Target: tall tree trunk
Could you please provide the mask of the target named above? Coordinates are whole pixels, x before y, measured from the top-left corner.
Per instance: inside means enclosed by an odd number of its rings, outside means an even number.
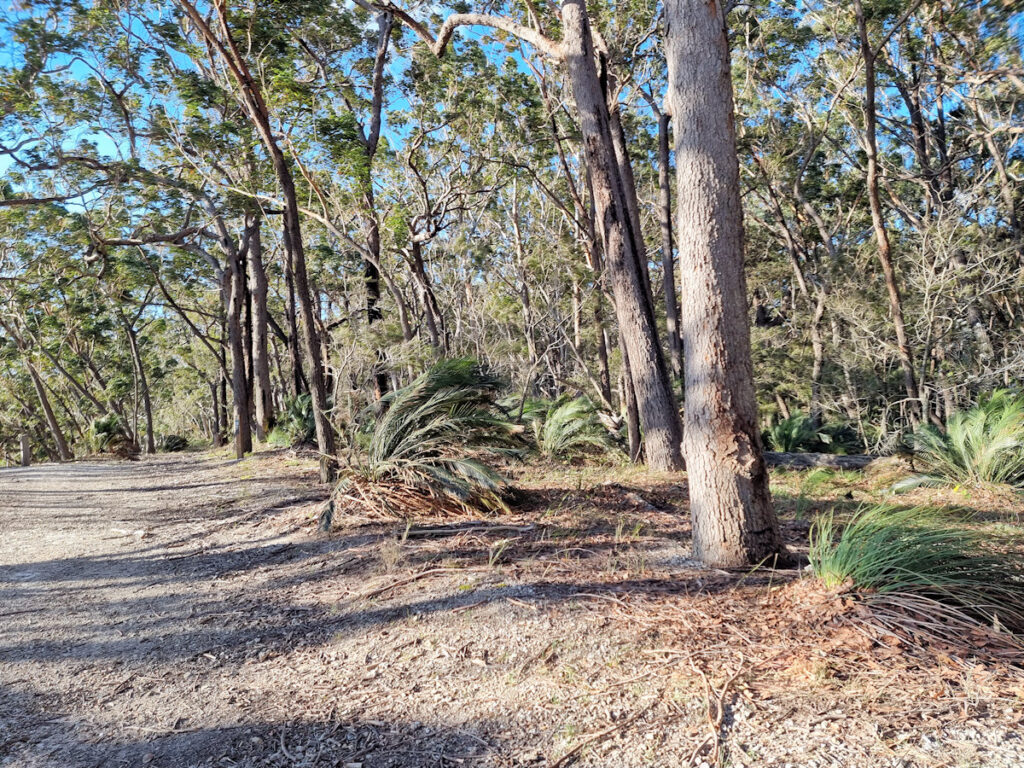
[[[154,435],[151,398],[147,379],[143,362],[138,344],[137,331],[126,321],[125,328],[129,342],[129,346],[139,383],[144,409],[144,414],[146,425],[146,437],[145,452],[152,455],[156,453]]]
[[[863,105],[865,149],[867,158],[866,189],[877,246],[877,255],[883,274],[889,299],[890,311],[896,337],[911,422],[915,423],[920,419],[921,406],[912,353],[906,331],[903,313],[902,300],[891,255],[891,247],[880,198],[878,156],[876,132],[877,124],[875,58],[875,51],[868,37],[866,18],[861,0],[854,0],[865,72],[865,93]]]
[[[621,112],[617,104],[609,104],[609,123],[624,194],[624,198],[630,217],[630,230],[634,239],[634,247],[638,265],[642,275],[649,304],[654,305],[646,247],[643,235],[639,209],[639,201],[625,134],[621,121]],[[607,67],[607,63],[601,55],[602,66]],[[608,79],[614,79],[605,72]]]
[[[302,360],[299,339],[297,304],[292,265],[290,252],[286,251],[285,278],[288,299],[286,313],[288,359],[291,365],[291,393],[294,399],[308,390],[303,372]]]
[[[593,186],[596,218],[603,243],[605,265],[615,300],[616,312],[632,374],[644,436],[648,464],[655,470],[677,470],[682,468],[681,431],[675,400],[657,334],[653,311],[640,265],[640,255],[636,252],[637,234],[632,231],[630,212],[611,129],[608,107],[594,60],[594,50],[589,21],[583,0],[564,0],[562,7],[563,49],[574,98],[579,114],[584,146]]]
[[[236,86],[236,95],[267,151],[284,200],[283,223],[283,241],[294,280],[301,320],[302,341],[306,358],[318,448],[321,454],[333,460],[335,449],[334,433],[328,417],[328,407],[321,354],[317,334],[301,229],[298,200],[292,172],[271,126],[270,113],[260,88],[239,50],[231,31],[226,3],[214,4],[220,29],[219,34],[213,31],[206,20],[189,0],[176,0],[209,45],[211,57],[218,58],[224,63]],[[328,481],[331,467],[321,461],[321,480]]]
[[[295,285],[301,317],[300,329],[302,334],[304,356],[308,366],[306,376],[310,389],[318,450],[325,457],[334,458],[335,444],[333,429],[328,418],[328,408],[322,359],[313,310],[312,295],[308,280],[295,187],[284,157],[280,155],[275,161],[275,167],[286,202],[286,247],[291,251],[294,268]],[[320,478],[325,482],[329,481],[327,467],[321,463],[325,469]]]
[[[253,229],[247,251],[249,290],[252,307],[252,342],[251,355],[253,371],[254,428],[259,440],[265,441],[274,417],[268,345],[268,283],[262,255],[261,219],[257,217],[252,224]]]
[[[211,427],[211,438],[214,447],[219,447],[223,445],[223,433],[221,425],[222,418],[220,402],[219,383],[222,379],[222,374],[220,374],[216,381],[209,382],[213,411]]]
[[[620,336],[620,348],[623,360],[622,372],[620,382],[620,392],[625,411],[629,457],[631,463],[640,463],[642,455],[642,443],[637,402],[628,358]]]
[[[447,346],[441,335],[441,314],[436,298],[430,285],[422,255],[422,243],[414,238],[410,244],[410,251],[414,278],[419,287],[420,297],[423,305],[424,317],[428,330],[431,345],[437,350]]]
[[[785,553],[769,490],[768,475],[762,452],[753,382],[744,264],[742,214],[734,125],[730,58],[722,4],[701,0],[667,0],[666,7],[667,100],[674,127],[678,203],[677,240],[680,270],[688,276],[681,317],[686,401],[684,437],[695,555],[709,565],[733,567],[755,564]]]
[[[243,255],[235,248],[228,256],[228,269],[225,274],[227,301],[227,334],[232,358],[231,382],[233,405],[233,437],[236,458],[240,459],[252,451],[252,440],[249,410],[249,394],[245,361],[245,343],[243,331],[243,309],[245,301],[245,287],[246,277],[244,269]]]
[[[824,360],[824,340],[821,327],[826,305],[827,291],[822,288],[818,288],[816,301],[810,325],[810,334],[813,358],[811,376],[811,391],[809,409],[809,415],[815,425],[820,425],[822,417],[821,394],[821,382]]]
[[[46,421],[56,448],[58,457],[62,461],[67,461],[73,459],[73,454],[60,427],[59,423],[54,412],[41,377],[33,364],[26,358],[25,363],[38,399],[43,410]]]
[[[364,259],[364,277],[366,293],[366,312],[368,327],[371,328],[384,317],[379,306],[381,295],[379,263],[380,249],[380,234],[376,218],[372,216],[374,201],[373,201],[372,187],[367,190],[365,196],[371,214],[367,222],[368,233],[367,246],[373,257]],[[375,350],[377,363],[374,370],[375,396],[378,401],[390,388],[385,364],[386,358],[384,350],[379,348]]]
[[[527,343],[528,358],[531,368],[537,364],[539,357],[534,329],[535,325],[530,294],[525,252],[520,223],[518,192],[518,184],[516,179],[512,186],[512,196],[511,219],[513,230],[519,284],[518,291],[523,307],[522,311],[524,336]]]
[[[604,319],[604,292],[598,289],[595,293],[595,302],[594,317],[597,340],[599,367],[599,376],[600,390],[605,402],[610,403],[612,399],[610,370],[608,346],[608,336]]]
[[[669,356],[673,376],[680,380],[682,375],[682,348],[679,332],[679,308],[676,290],[676,280],[673,237],[670,180],[669,126],[670,116],[664,113],[659,115],[658,135],[659,143],[659,216],[661,235],[663,276]]]
[[[229,375],[222,372],[219,381],[220,415],[221,421],[219,425],[221,437],[218,445],[224,445],[226,441],[226,437],[229,432],[229,415],[227,391]],[[222,361],[226,367],[227,359],[226,351],[222,351]]]

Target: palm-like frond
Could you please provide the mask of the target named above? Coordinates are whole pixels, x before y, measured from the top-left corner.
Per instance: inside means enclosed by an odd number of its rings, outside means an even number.
[[[812,449],[818,438],[816,430],[810,416],[797,412],[779,421],[770,427],[764,434],[765,443],[771,450],[785,452],[794,452]]]
[[[792,415],[777,422],[762,433],[764,443],[771,450],[785,452],[821,451],[838,454],[844,454],[861,450],[863,445],[855,430],[848,424],[840,421],[819,424],[810,415],[795,411]]]
[[[542,422],[535,422],[535,426],[538,448],[545,456],[562,458],[590,450],[608,451],[614,448],[615,444],[610,434],[601,422],[597,411],[593,404],[585,397],[559,400],[551,406]]]
[[[90,425],[88,435],[93,450],[100,453],[110,453],[122,456],[130,455],[137,450],[134,444],[129,438],[121,418],[116,413],[112,413],[93,419]]]
[[[382,403],[386,409],[376,424],[369,441],[364,465],[346,473],[340,487],[344,492],[358,478],[378,486],[378,490],[361,493],[363,497],[379,500],[388,485],[402,488],[399,495],[408,501],[410,490],[443,506],[491,509],[504,508],[502,494],[508,484],[501,475],[483,461],[486,456],[508,455],[517,452],[516,437],[523,429],[501,416],[494,403],[500,380],[472,359],[441,361],[406,387],[388,394]],[[385,502],[388,513],[402,515],[402,511]]]
[[[1017,486],[1024,485],[1024,397],[1000,390],[993,393],[968,410],[953,414],[948,421],[945,435],[931,426],[923,427],[916,435],[916,449],[928,473],[959,483],[1004,483]]]

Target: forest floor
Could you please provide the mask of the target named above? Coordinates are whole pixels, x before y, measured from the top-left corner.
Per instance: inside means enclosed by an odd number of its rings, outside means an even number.
[[[821,591],[800,570],[733,573],[703,569],[689,559],[685,479],[606,467],[530,467],[514,470],[523,492],[509,515],[484,520],[371,523],[341,519],[331,535],[317,534],[314,521],[325,497],[312,458],[273,450],[237,462],[213,453],[0,470],[0,766],[7,768],[110,766],[328,766],[374,768],[425,766],[694,766],[797,767],[1024,766],[1024,680],[1016,667],[964,658],[949,648],[915,649],[898,638],[866,630],[849,598]],[[888,480],[857,473],[776,472],[773,481],[790,547],[805,550],[810,519],[818,510],[880,499]],[[1013,497],[919,490],[917,499],[974,511],[985,524],[1018,526],[1023,509]]]

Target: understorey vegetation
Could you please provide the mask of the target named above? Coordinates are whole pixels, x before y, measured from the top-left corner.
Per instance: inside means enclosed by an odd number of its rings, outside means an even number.
[[[840,527],[831,513],[818,518],[810,534],[810,560],[815,575],[828,589],[856,594],[871,608],[871,618],[905,623],[910,633],[919,637],[962,643],[964,629],[988,630],[1000,643],[1024,652],[1024,555],[1019,534],[1001,537],[991,529],[977,527],[946,512],[917,507],[902,509],[879,505],[860,508]]]
[[[264,455],[316,466],[320,539],[325,548],[360,525],[378,530],[505,531],[471,567],[496,569],[516,557],[571,572],[573,559],[607,556],[605,576],[627,572],[641,583],[651,570],[641,531],[654,520],[669,526],[665,573],[759,579],[757,597],[772,601],[775,575],[834,608],[836,621],[871,615],[873,649],[890,633],[906,641],[1017,649],[1024,627],[1017,504],[1024,503],[1024,15],[1016,3],[889,0],[586,2],[258,2],[254,0],[32,0],[0,14],[0,464],[138,459],[185,467],[204,451],[245,470]],[[628,510],[594,536],[581,516],[607,496]],[[707,685],[708,716],[718,732],[726,710]],[[554,476],[558,492],[536,485]]]

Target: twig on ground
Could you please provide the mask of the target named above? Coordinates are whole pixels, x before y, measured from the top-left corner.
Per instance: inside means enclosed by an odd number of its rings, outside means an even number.
[[[712,734],[698,745],[690,757],[688,765],[694,765],[697,758],[709,741],[712,742],[711,765],[715,766],[719,765],[722,737],[721,732],[724,715],[725,699],[731,685],[743,671],[745,660],[741,654],[739,664],[736,670],[725,682],[720,690],[716,691],[707,675],[694,661],[692,655],[689,659],[690,665],[700,676],[705,688],[707,708],[707,720],[712,729]]]
[[[476,566],[467,566],[465,567],[439,567],[427,569],[405,578],[390,583],[381,587],[373,589],[355,596],[350,601],[354,601],[373,598],[385,593],[391,590],[408,584],[431,575],[442,573],[467,572],[486,570],[490,570],[490,567]]]
[[[280,747],[282,752],[286,758],[294,763],[297,760],[288,751],[285,744],[284,735],[284,731],[283,727],[279,733],[280,743]]]
[[[586,737],[572,749],[550,764],[550,768],[561,768],[571,763],[583,749],[604,740],[615,733],[628,727],[650,711],[661,699],[659,695],[654,701],[630,717],[603,730]]]

